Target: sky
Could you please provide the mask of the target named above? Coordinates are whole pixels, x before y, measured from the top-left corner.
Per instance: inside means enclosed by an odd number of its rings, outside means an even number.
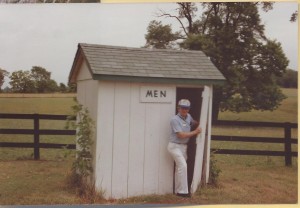
[[[159,9],[169,12],[175,13],[176,4],[172,3],[132,3],[130,4],[0,4],[0,68],[4,69],[11,73],[18,70],[31,70],[32,66],[40,66],[51,72],[51,77],[58,83],[67,83],[69,73],[71,69],[77,48],[78,43],[85,43],[111,45],[133,47],[140,47],[145,45],[145,36],[149,22],[155,19],[168,24],[173,24],[175,28],[180,26],[175,20],[157,17],[157,13]],[[273,10],[261,14],[262,22],[265,26],[265,33],[268,38],[275,39],[280,42],[286,55],[290,62],[288,67],[295,70],[298,70],[298,22],[294,23],[289,22],[291,14],[299,8],[296,2],[292,3],[276,2]]]

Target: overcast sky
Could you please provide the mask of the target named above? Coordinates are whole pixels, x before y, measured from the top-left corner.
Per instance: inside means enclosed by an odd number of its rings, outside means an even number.
[[[171,23],[171,20],[156,17],[156,12],[160,9],[167,11],[173,11],[177,6],[173,3],[155,3],[151,4],[141,3],[139,4],[21,4],[0,4],[0,68],[4,69],[11,72],[18,70],[29,70],[34,66],[40,66],[45,68],[52,73],[52,78],[59,82],[67,83],[69,72],[72,66],[78,43],[88,43],[135,47],[140,47],[145,44],[145,40],[144,36],[149,22],[154,19],[160,20],[164,23]],[[292,13],[298,9],[298,3],[287,3],[279,2],[275,4],[274,9],[266,13],[262,14],[262,21],[265,25],[266,33],[267,37],[274,39],[282,43],[283,50],[290,61],[289,68],[297,70],[298,66],[298,23],[290,23],[289,20]]]

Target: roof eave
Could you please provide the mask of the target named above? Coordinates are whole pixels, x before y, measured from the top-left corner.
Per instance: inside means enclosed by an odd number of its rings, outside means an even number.
[[[150,83],[171,84],[194,85],[224,85],[226,81],[225,79],[199,79],[179,78],[171,78],[155,77],[151,77],[131,76],[111,75],[95,74],[93,74],[93,75],[93,79],[95,80],[110,81],[120,81],[129,82]]]

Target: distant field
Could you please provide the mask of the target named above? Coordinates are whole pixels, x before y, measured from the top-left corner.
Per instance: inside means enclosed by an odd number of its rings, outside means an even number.
[[[61,114],[67,114],[71,113],[71,107],[74,103],[73,98],[74,94],[47,94],[43,95],[31,94],[24,95],[16,94],[18,95],[10,94],[6,95],[4,94],[0,94],[0,113],[28,113]],[[298,116],[297,118],[298,96],[298,89],[282,89],[283,92],[288,98],[283,101],[281,105],[277,110],[273,111],[254,111],[243,113],[220,112],[219,119],[224,120],[231,120],[254,121],[260,121],[283,122],[297,122]],[[34,96],[40,96],[38,97],[32,97]]]
[[[75,104],[75,103],[72,97],[66,97],[68,98],[63,97],[59,98],[55,97],[55,98],[48,97],[30,98],[16,97],[18,98],[4,98],[0,97],[0,113],[28,113],[51,114],[68,114],[72,113],[71,108],[71,106]]]
[[[218,167],[222,170],[218,187],[204,187],[191,199],[182,199],[172,195],[137,197],[121,200],[99,201],[95,203],[130,204],[135,203],[194,204],[293,204],[298,202],[298,159],[293,157],[293,167],[284,167],[284,157],[252,156],[215,155]],[[0,148],[0,204],[77,204],[90,202],[77,198],[73,190],[68,189],[64,183],[65,178],[70,169],[74,156],[74,151],[66,150],[53,150],[41,149],[41,161],[32,161],[33,149]],[[29,113],[52,114],[72,114],[71,106],[75,104],[73,98],[4,98],[0,96],[0,113]],[[298,100],[297,89],[282,89],[288,97],[275,112],[265,112],[255,111],[237,114],[228,112],[220,112],[220,119],[225,120],[258,121],[285,122],[297,122],[297,104]],[[263,128],[251,128],[226,127],[213,126],[213,134],[230,135],[259,136],[278,137],[283,136],[283,129]],[[212,141],[212,148],[245,149],[278,150],[283,150],[283,145],[279,144],[244,143],[240,142],[220,142]],[[12,120],[0,119],[0,128],[33,128],[33,122],[25,120]],[[40,140],[44,142],[67,143],[74,143],[74,136],[42,136]],[[33,136],[13,135],[0,135],[0,141],[29,142],[33,140]],[[41,128],[63,129],[66,123],[62,121],[41,121]],[[298,131],[294,129],[292,137],[298,138]],[[293,145],[293,151],[298,150],[297,145]]]

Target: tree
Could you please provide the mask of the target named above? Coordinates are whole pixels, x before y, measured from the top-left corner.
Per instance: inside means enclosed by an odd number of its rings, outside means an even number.
[[[268,2],[260,3],[251,2],[243,3],[239,2],[233,3],[211,2],[213,3],[201,3],[203,11],[199,19],[197,16],[198,8],[196,3],[178,3],[178,14],[174,15],[162,12],[160,16],[176,18],[181,26],[181,31],[175,33],[182,38],[173,41],[173,43],[160,41],[161,47],[166,47],[172,44],[176,44],[185,49],[194,50],[202,50],[212,61],[215,65],[223,74],[227,80],[226,86],[214,88],[214,119],[216,119],[218,114],[219,109],[223,111],[228,110],[235,112],[249,111],[253,109],[260,110],[273,110],[277,108],[285,97],[277,85],[274,77],[281,76],[285,71],[288,64],[288,61],[279,43],[274,40],[269,40],[264,33],[264,27],[261,23],[260,17],[258,11],[260,5],[265,12],[271,9],[273,4]],[[155,47],[151,39],[147,39],[156,28],[151,28],[146,35],[146,46],[149,47],[148,45]],[[163,27],[163,24],[156,27]]]
[[[35,89],[39,93],[43,93],[48,91],[48,86],[50,82],[51,72],[49,72],[45,69],[41,67],[35,66],[33,66],[31,70],[31,79],[33,80]]]
[[[1,91],[5,93],[10,93],[11,91],[11,89],[7,86]]]
[[[31,70],[29,71],[24,71],[20,70],[12,73],[10,77],[11,81],[10,82],[12,92],[23,93],[43,93],[56,92],[58,91],[58,87],[56,81],[51,79],[51,72],[48,72],[45,68],[37,66],[33,66]]]
[[[174,44],[173,45],[173,41],[177,40],[180,36],[181,35],[177,32],[178,33],[172,33],[172,30],[171,25],[161,25],[163,24],[159,21],[156,21],[154,20],[150,22],[149,25],[147,29],[148,33],[145,36],[147,42],[145,46],[146,47],[151,47],[161,49],[171,48]]]
[[[33,66],[31,70],[31,77],[34,83],[34,87],[37,92],[40,93],[53,92],[58,91],[58,87],[56,82],[55,81],[51,79],[51,72],[48,72],[45,68],[37,66]]]
[[[48,93],[59,92],[59,88],[56,81],[52,79],[48,82],[47,89],[48,90],[44,91]]]
[[[66,85],[64,83],[60,83],[59,86],[59,92],[65,93],[66,91],[67,93],[67,89],[68,90]]]
[[[294,11],[296,12],[292,13],[290,20],[290,22],[296,22],[296,21],[298,17],[298,11]]]
[[[12,92],[21,93],[31,93],[36,92],[34,83],[32,79],[29,71],[24,71],[20,70],[12,73],[10,77],[9,77],[11,81],[9,83],[11,86],[11,90]]]
[[[5,70],[0,68],[0,93],[1,91],[2,86],[4,83],[6,75],[7,77],[9,73]]]
[[[77,90],[77,83],[68,83],[68,92],[71,93],[75,93]]]
[[[298,86],[298,72],[290,69],[288,69],[283,75],[282,77],[278,77],[276,80],[278,85],[279,85],[284,88],[297,88]]]

